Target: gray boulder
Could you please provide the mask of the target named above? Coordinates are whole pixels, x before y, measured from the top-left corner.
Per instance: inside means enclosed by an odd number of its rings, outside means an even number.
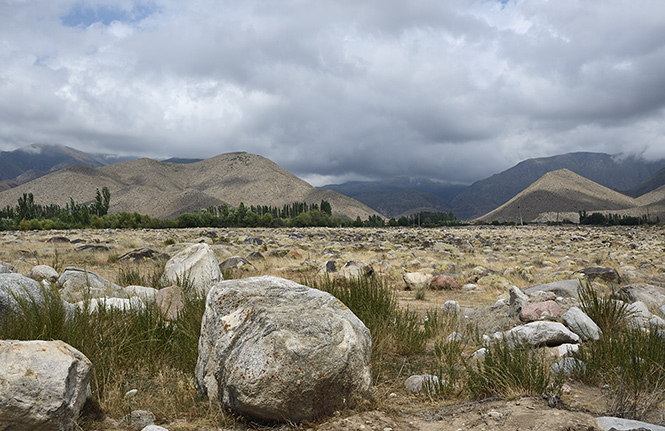
[[[222,262],[219,266],[221,270],[239,270],[252,271],[257,269],[252,264],[246,259],[242,257],[238,256],[234,256],[227,259]]]
[[[586,364],[584,362],[572,357],[567,357],[558,361],[551,365],[550,370],[551,374],[560,374],[568,376],[572,374],[578,370],[583,370],[586,368]]]
[[[213,250],[208,244],[202,243],[198,243],[189,246],[172,257],[166,264],[163,276],[163,283],[167,285],[179,284],[181,288],[186,283],[190,283],[198,291],[202,293],[207,293],[214,284],[223,279],[219,266],[218,260]]]
[[[35,265],[26,275],[26,276],[35,280],[38,281],[46,280],[50,282],[56,282],[59,277],[58,273],[55,269],[50,266],[46,265]]]
[[[179,314],[183,309],[185,304],[183,291],[179,286],[175,285],[163,288],[158,291],[156,297],[156,304],[162,316],[167,320],[171,321],[176,320]]]
[[[577,293],[580,281],[576,279],[574,280],[566,280],[527,287],[522,291],[531,297],[537,295],[539,291],[546,292],[552,292],[559,297],[570,297],[579,299],[578,292]]]
[[[509,305],[510,305],[509,312],[510,317],[517,317],[520,313],[522,309],[526,306],[528,302],[528,298],[526,294],[521,291],[517,286],[511,286],[509,289],[509,298],[510,296]]]
[[[615,298],[630,303],[640,301],[646,304],[649,309],[656,310],[665,304],[665,288],[644,283],[636,283],[621,287],[614,295]]]
[[[603,332],[592,319],[578,307],[572,307],[563,314],[562,319],[565,325],[573,332],[579,336],[582,340],[587,341],[591,340],[598,341]]]
[[[62,288],[61,294],[64,299],[70,302],[76,302],[81,301],[87,297],[93,298],[110,297],[126,297],[123,287],[109,281],[93,272],[73,267],[67,267],[58,279],[58,285]]]
[[[576,272],[581,274],[590,281],[595,280],[601,280],[607,283],[616,284],[621,284],[621,278],[617,270],[613,268],[609,267],[590,267],[581,270]]]
[[[157,293],[157,289],[151,287],[139,286],[135,285],[125,286],[124,290],[127,297],[136,297],[140,298],[143,303],[147,305],[152,305],[155,301]]]
[[[440,381],[438,377],[434,375],[426,374],[424,375],[413,375],[408,378],[405,382],[405,387],[408,392],[420,394],[423,393],[432,394],[436,393],[440,386]]]
[[[551,347],[566,343],[580,343],[580,337],[571,331],[562,324],[557,322],[543,321],[532,322],[513,328],[505,333],[505,338],[509,346],[514,347],[521,344],[535,347],[545,345]]]
[[[32,279],[16,273],[0,273],[0,317],[9,312],[20,312],[20,307],[17,299],[23,298],[29,301],[33,301],[38,305],[47,303],[44,294],[49,291],[38,282]],[[68,314],[73,313],[74,309],[73,305],[63,301],[63,306]]]
[[[199,355],[195,372],[197,391],[243,415],[262,420],[298,422],[328,415],[345,406],[351,406],[370,396],[371,380],[370,370],[371,340],[369,330],[347,307],[330,294],[277,277],[266,276],[220,282],[211,289],[207,298],[199,343]]]
[[[92,373],[92,364],[82,353],[62,341],[0,341],[0,382],[2,382],[2,396],[0,396],[0,429],[21,431],[26,430],[72,430],[85,401]]]
[[[665,427],[634,420],[612,417],[600,417],[596,419],[597,426],[603,431],[609,431],[613,429],[616,431],[632,431],[636,430],[659,431],[665,431]]]

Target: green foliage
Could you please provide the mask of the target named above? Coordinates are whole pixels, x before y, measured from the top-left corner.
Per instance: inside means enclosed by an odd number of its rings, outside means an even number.
[[[604,214],[596,212],[589,215],[585,210],[579,212],[580,225],[611,226],[618,225],[641,225],[651,223],[646,214],[640,217],[615,214]]]
[[[462,224],[456,218],[452,212],[444,213],[446,212],[421,212],[406,216],[401,216],[398,220],[390,219],[388,223],[389,226],[401,226],[406,227],[410,226],[427,227],[451,226]]]
[[[599,341],[584,343],[574,357],[584,362],[586,366],[578,368],[576,377],[595,385],[609,387],[612,395],[610,407],[610,415],[640,420],[647,420],[651,414],[658,410],[665,399],[665,341],[661,332],[655,327],[647,331],[636,327],[629,327],[610,336],[605,332]]]
[[[623,329],[626,325],[626,323],[631,314],[626,303],[612,299],[609,295],[600,297],[589,281],[580,281],[578,289],[578,293],[580,304],[580,309],[586,313],[600,328],[604,333],[613,334]]]
[[[58,290],[54,288],[42,288],[46,303],[42,305],[28,295],[15,295],[21,312],[4,315],[0,321],[0,339],[29,340],[61,340],[80,350],[94,365],[93,392],[99,400],[104,400],[110,388],[123,386],[116,380],[124,377],[128,370],[148,369],[154,372],[172,368],[190,373],[195,368],[201,320],[205,306],[205,298],[199,295],[187,295],[183,309],[174,322],[165,321],[156,306],[136,307],[129,310],[106,309],[103,305],[91,314],[88,306],[68,314],[63,306]]]
[[[330,293],[346,305],[368,328],[372,336],[373,352],[373,358],[379,358],[386,354],[410,355],[420,353],[424,351],[427,339],[426,334],[416,313],[401,309],[398,304],[394,290],[387,286],[382,278],[371,276],[364,276],[356,278],[331,278],[327,277],[303,280],[303,284]]]
[[[560,391],[562,381],[552,380],[549,369],[542,352],[533,349],[526,345],[510,347],[506,341],[502,340],[489,346],[485,355],[475,366],[467,365],[467,390],[472,398],[479,399],[496,396],[506,399],[513,399],[520,396],[529,395],[536,395]]]

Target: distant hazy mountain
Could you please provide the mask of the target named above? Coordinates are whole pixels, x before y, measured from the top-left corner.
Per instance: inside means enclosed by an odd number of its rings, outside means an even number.
[[[477,181],[460,193],[452,202],[452,208],[455,215],[460,219],[473,219],[489,212],[505,203],[547,173],[561,169],[568,169],[573,172],[610,189],[621,190],[628,190],[649,177],[665,166],[665,160],[650,162],[634,158],[620,158],[608,154],[580,152],[526,160],[507,170],[483,180]]]
[[[625,194],[634,197],[638,197],[653,191],[665,185],[665,168],[658,171],[637,185],[628,190],[624,191]]]
[[[172,218],[180,214],[226,203],[236,207],[242,202],[246,205],[262,205],[281,206],[295,202],[319,203],[324,199],[331,203],[334,215],[354,219],[359,216],[364,219],[377,213],[362,203],[333,191],[317,189],[283,169],[271,161],[260,156],[246,153],[228,153],[194,163],[182,164],[168,163],[147,159],[140,159],[96,168],[77,166],[58,171],[0,193],[0,207],[15,206],[19,197],[24,193],[33,193],[36,203],[65,205],[71,197],[78,202],[88,203],[94,200],[96,188],[108,187],[111,193],[110,212],[136,212],[160,218]]]
[[[378,181],[353,181],[341,184],[326,185],[318,188],[325,190],[333,190],[362,202],[385,216],[397,218],[403,215],[407,215],[422,211],[429,211],[434,212],[438,211],[447,212],[451,211],[450,202],[456,195],[467,187],[466,185],[453,185],[420,178],[396,177],[396,178]]]
[[[134,158],[113,156],[115,155],[91,154],[62,145],[44,144],[34,144],[12,151],[6,151],[0,152],[0,179],[3,183],[0,188],[31,181],[44,175],[69,167],[79,165],[94,167],[99,167],[122,161],[130,160]],[[11,182],[3,182],[8,179]]]

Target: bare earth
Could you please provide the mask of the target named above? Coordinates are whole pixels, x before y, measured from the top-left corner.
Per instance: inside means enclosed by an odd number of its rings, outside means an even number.
[[[327,260],[354,261],[370,265],[390,280],[402,305],[422,313],[441,307],[446,300],[457,300],[463,309],[479,309],[490,306],[508,290],[495,279],[478,279],[474,272],[480,265],[521,288],[552,281],[574,278],[573,272],[591,266],[614,267],[627,282],[644,282],[660,286],[665,285],[665,227],[596,229],[583,227],[526,227],[508,228],[468,227],[445,229],[212,229],[204,228],[181,230],[100,230],[0,233],[0,261],[14,266],[18,272],[25,274],[36,264],[85,267],[115,283],[118,273],[117,257],[135,248],[146,247],[172,255],[185,243],[204,241],[211,243],[221,262],[231,256],[244,256],[257,250],[266,256],[273,250],[284,249],[297,252],[294,257],[280,258],[267,257],[263,262],[253,262],[257,271],[241,273],[242,277],[269,274],[300,281],[302,273],[316,273]],[[298,425],[300,429],[312,428],[325,431],[350,430],[453,430],[595,430],[595,417],[606,415],[607,395],[603,390],[569,382],[567,390],[555,407],[548,406],[547,400],[537,397],[477,402],[448,400],[407,393],[402,384],[410,374],[406,370],[393,381],[376,384],[374,399],[371,404],[355,411],[342,411],[322,423]],[[473,281],[478,287],[453,291],[427,291],[424,299],[416,300],[414,291],[406,291],[402,274],[416,271],[433,273],[442,272],[452,275],[461,286]],[[52,244],[45,241],[55,236],[84,240],[86,244],[109,245],[110,251],[76,251],[77,244]],[[159,424],[168,429],[212,429],[172,418]],[[108,418],[99,429],[119,428],[118,418]],[[261,238],[265,244],[256,246],[244,241],[248,238]],[[292,429],[295,425],[283,425],[274,429]],[[263,427],[245,423],[239,427]],[[423,374],[431,370],[413,370]]]

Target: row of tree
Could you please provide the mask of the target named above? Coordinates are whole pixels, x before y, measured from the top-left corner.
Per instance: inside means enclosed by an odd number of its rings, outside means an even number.
[[[144,214],[123,212],[114,214],[108,214],[111,197],[109,189],[104,186],[101,190],[97,189],[95,200],[89,204],[78,203],[72,197],[64,208],[56,204],[46,205],[36,204],[33,193],[28,193],[19,198],[16,207],[8,206],[0,210],[0,230],[26,230],[92,228],[149,228],[153,229],[187,227],[278,227],[287,226],[302,227],[315,226],[370,227],[397,226],[438,226],[457,222],[451,213],[422,213],[398,219],[391,219],[387,222],[375,214],[366,219],[346,220],[332,215],[332,206],[326,199],[318,203],[295,202],[281,207],[265,206],[245,206],[242,202],[237,208],[225,204],[179,215],[176,219],[157,219]]]
[[[580,221],[578,222],[582,225],[612,226],[619,225],[633,225],[656,224],[660,224],[660,220],[657,216],[655,221],[650,221],[647,215],[639,216],[631,216],[615,214],[604,214],[596,212],[589,214],[585,211],[580,211],[579,214]]]

